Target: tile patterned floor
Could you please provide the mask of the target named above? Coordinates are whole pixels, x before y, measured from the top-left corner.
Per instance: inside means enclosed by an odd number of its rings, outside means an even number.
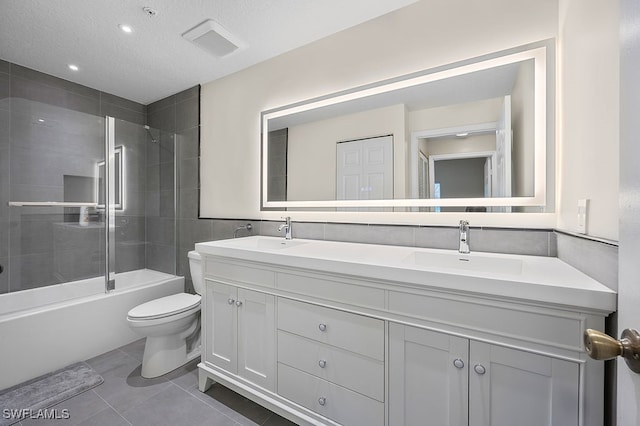
[[[177,425],[192,426],[204,425],[225,426],[290,426],[295,424],[234,392],[216,383],[205,394],[198,390],[198,376],[197,361],[192,362],[166,375],[153,379],[145,379],[140,376],[144,339],[133,343],[86,361],[105,379],[103,384],[63,402],[52,408],[69,411],[69,419],[49,420],[30,419],[19,422],[21,426],[77,425],[116,426],[121,425],[146,426]]]

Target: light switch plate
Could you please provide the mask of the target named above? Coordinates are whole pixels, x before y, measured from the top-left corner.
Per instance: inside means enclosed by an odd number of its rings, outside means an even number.
[[[579,233],[586,234],[587,232],[588,207],[589,203],[589,199],[578,199],[577,214],[577,223],[578,221],[577,230]]]

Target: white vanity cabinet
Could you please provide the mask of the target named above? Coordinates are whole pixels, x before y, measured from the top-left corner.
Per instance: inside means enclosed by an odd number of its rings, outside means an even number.
[[[491,344],[398,324],[391,324],[389,332],[389,370],[395,373],[389,376],[389,425],[423,424],[429,418],[428,424],[458,426],[504,426],[579,425],[579,368],[577,363]]]
[[[203,256],[205,283],[202,318],[203,356],[199,369],[201,392],[215,380],[300,425],[397,426],[424,424],[442,426],[602,426],[604,401],[604,366],[586,357],[581,336],[586,328],[603,329],[605,316],[615,310],[615,293],[554,258],[505,257],[508,262],[522,262],[518,271],[478,272],[447,270],[421,266],[422,256],[433,256],[437,263],[450,254],[423,249],[298,240],[288,245],[273,237],[255,237],[195,245]],[[480,261],[492,260],[491,254],[482,254]]]
[[[206,293],[205,298],[203,333],[205,333],[203,359],[205,363],[235,375],[268,390],[275,390],[275,297],[269,294],[237,287],[208,279],[205,282]]]

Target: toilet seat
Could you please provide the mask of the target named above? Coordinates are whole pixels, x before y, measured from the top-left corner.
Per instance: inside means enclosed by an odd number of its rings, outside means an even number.
[[[200,308],[201,296],[185,293],[179,293],[150,301],[137,306],[130,310],[127,315],[128,319],[137,320],[150,320],[168,317],[192,310],[196,310]]]

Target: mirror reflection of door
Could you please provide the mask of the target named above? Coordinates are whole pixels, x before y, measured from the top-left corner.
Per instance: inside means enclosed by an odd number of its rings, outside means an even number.
[[[393,198],[393,135],[341,142],[336,145],[337,160],[336,165],[336,200],[380,200]],[[365,210],[369,211],[373,209],[357,209],[358,211]]]
[[[431,190],[435,198],[478,198],[491,197],[496,187],[496,176],[493,166],[496,162],[496,151],[480,152],[456,154],[433,155],[429,157]],[[467,207],[439,207],[434,211],[465,211]]]

